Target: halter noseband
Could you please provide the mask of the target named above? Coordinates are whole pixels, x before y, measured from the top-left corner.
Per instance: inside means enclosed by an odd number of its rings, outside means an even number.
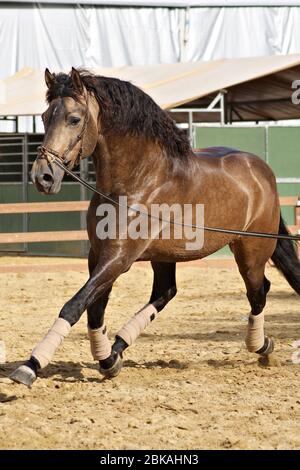
[[[79,163],[82,156],[83,148],[83,137],[86,130],[87,124],[89,119],[88,110],[89,112],[88,103],[87,99],[86,106],[86,110],[83,124],[82,128],[80,132],[73,141],[71,141],[67,148],[62,155],[50,148],[46,147],[42,145],[38,147],[38,153],[37,160],[41,159],[45,159],[49,162],[49,156],[51,157],[55,157],[62,161],[66,166],[69,163],[65,161],[68,155],[81,140],[81,145],[75,161],[74,166]]]

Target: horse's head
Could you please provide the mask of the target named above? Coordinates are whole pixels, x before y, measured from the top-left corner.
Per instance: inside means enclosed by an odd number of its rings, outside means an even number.
[[[57,156],[69,169],[73,169],[80,160],[92,154],[97,143],[98,135],[98,107],[94,98],[85,87],[80,74],[76,69],[72,68],[71,74],[51,74],[47,68],[45,74],[45,79],[48,90],[47,94],[48,108],[42,115],[45,130],[45,134],[42,146],[39,148],[38,155],[33,165],[31,174],[33,182],[39,191],[48,194],[56,194],[60,189],[64,171],[52,161],[50,157]]]

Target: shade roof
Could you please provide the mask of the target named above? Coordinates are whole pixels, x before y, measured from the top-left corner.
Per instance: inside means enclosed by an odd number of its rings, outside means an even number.
[[[292,104],[291,97],[293,91],[292,82],[300,78],[300,54],[290,55],[267,56],[252,58],[226,59],[203,62],[177,63],[140,66],[127,66],[116,68],[98,68],[93,71],[98,74],[115,77],[130,81],[140,87],[151,96],[162,108],[167,109],[177,107],[194,108],[207,106],[220,90],[226,90],[226,97],[228,118],[233,121],[300,119],[300,105]],[[0,115],[40,115],[45,109],[45,95],[44,72],[28,68],[25,68],[0,83]],[[200,114],[198,121],[219,121],[219,116],[215,114]],[[176,117],[181,120],[180,114]]]

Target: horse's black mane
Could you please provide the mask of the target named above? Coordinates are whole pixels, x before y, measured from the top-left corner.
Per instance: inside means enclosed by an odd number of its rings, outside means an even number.
[[[114,78],[94,75],[86,71],[81,71],[80,74],[86,89],[94,94],[101,108],[101,124],[104,132],[112,130],[122,135],[128,134],[135,135],[143,135],[148,139],[157,142],[166,152],[169,157],[174,157],[183,158],[189,154],[191,150],[188,138],[183,130],[179,129],[168,114],[163,110],[153,101],[151,97],[135,86],[131,83]],[[60,73],[55,76],[55,80],[46,94],[48,103],[58,97],[71,97],[78,100],[78,93],[73,84],[70,75]]]

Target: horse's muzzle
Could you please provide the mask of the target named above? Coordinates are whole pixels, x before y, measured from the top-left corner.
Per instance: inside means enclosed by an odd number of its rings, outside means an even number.
[[[45,160],[36,160],[32,168],[31,177],[32,181],[35,185],[39,192],[46,194],[56,194],[60,189],[63,176],[63,172],[59,171],[53,169],[51,164],[50,164]]]

